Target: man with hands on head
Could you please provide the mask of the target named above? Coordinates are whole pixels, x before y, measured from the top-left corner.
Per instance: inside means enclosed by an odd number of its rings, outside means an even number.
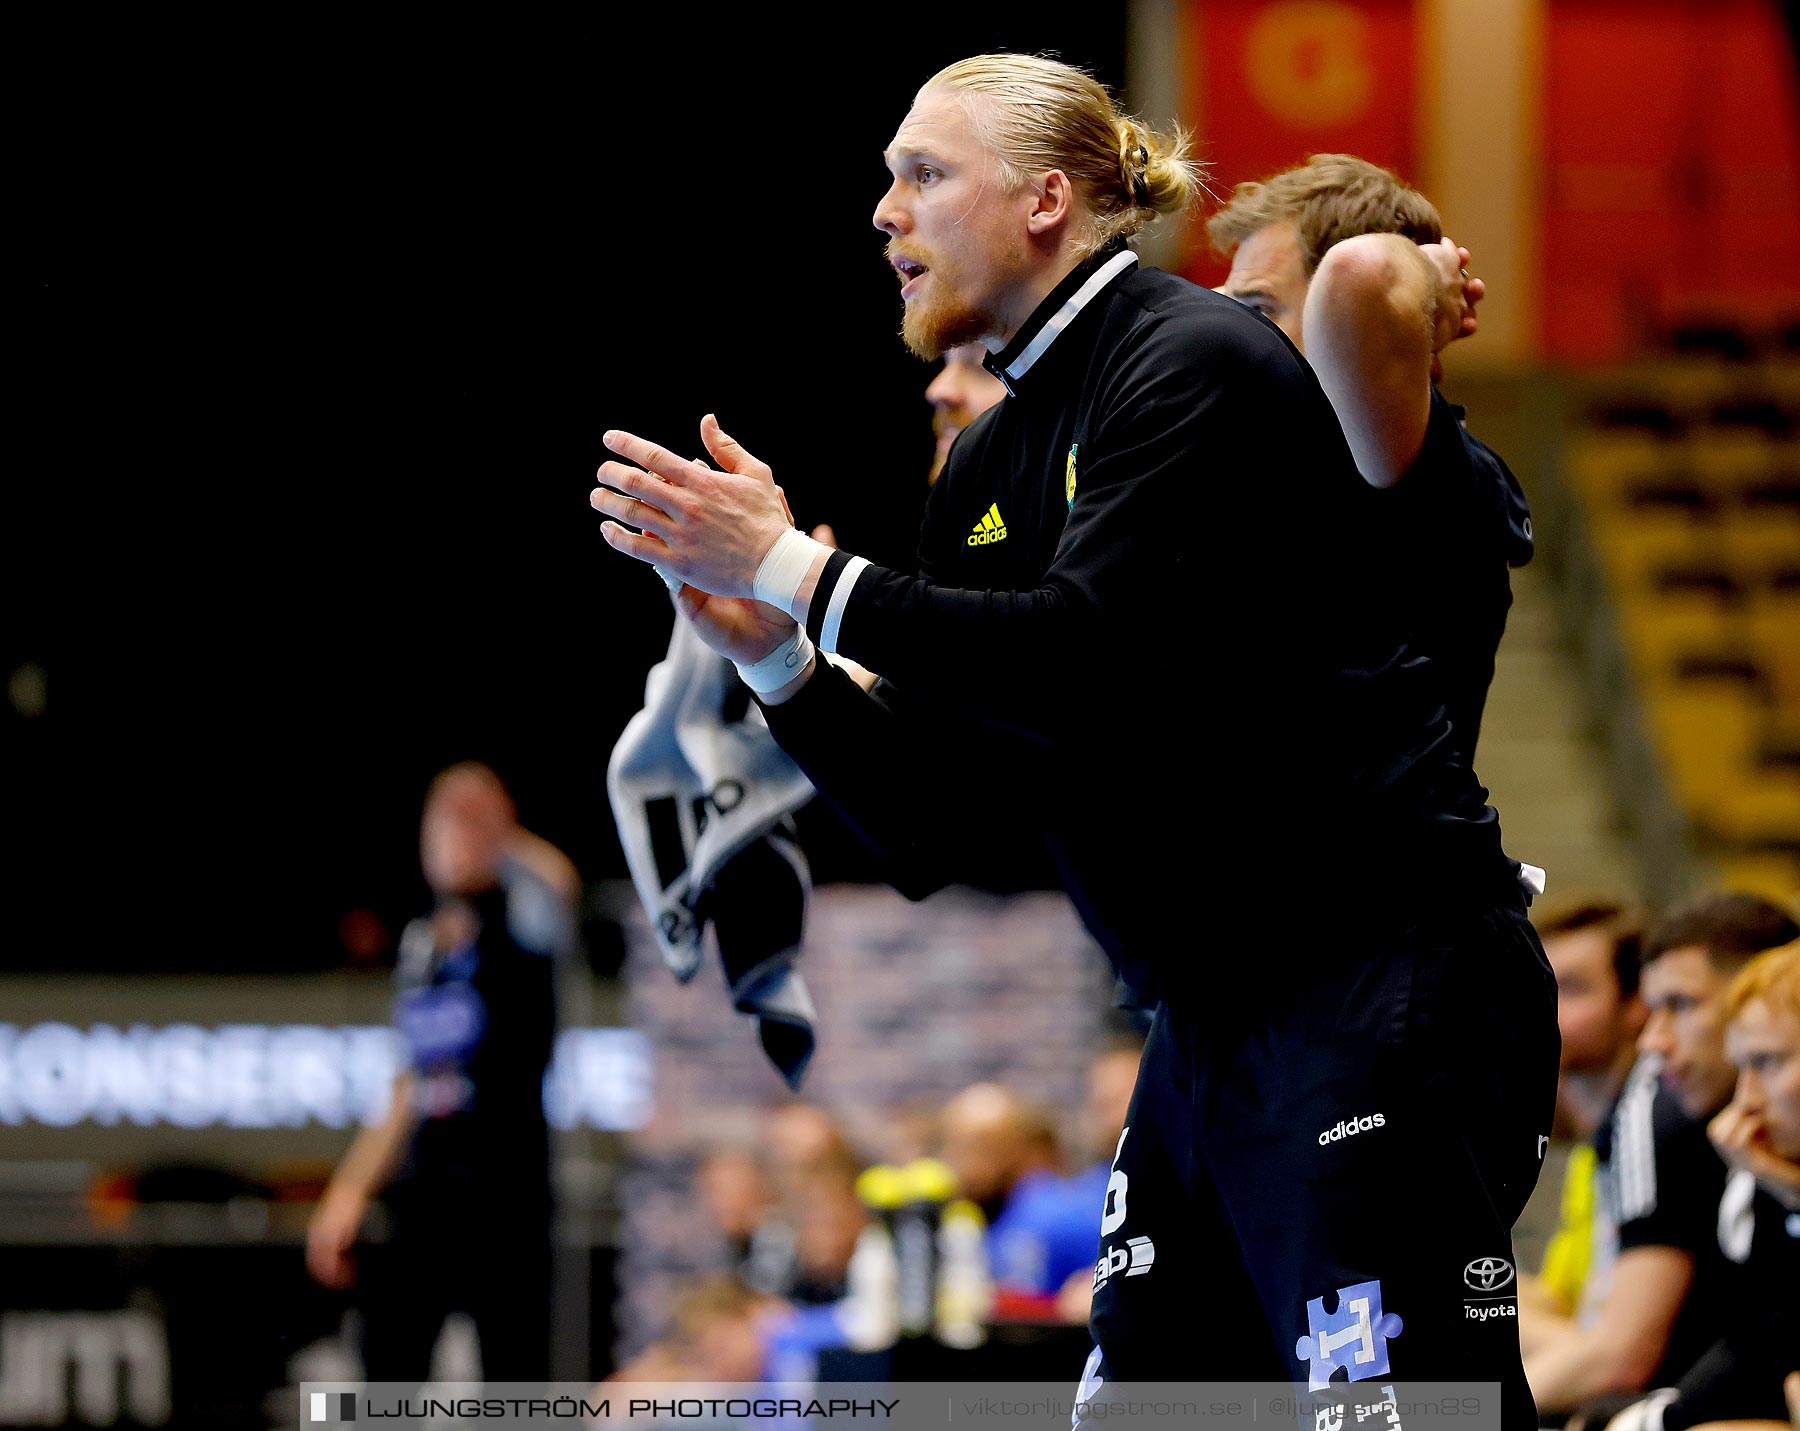
[[[1442,665],[1407,645],[1418,594],[1393,576],[1394,526],[1351,453],[1326,394],[1287,341],[1236,303],[1140,265],[1125,241],[1157,212],[1181,209],[1198,189],[1183,143],[1148,131],[1080,70],[1035,56],[989,55],[952,65],[924,85],[885,155],[893,181],[874,213],[903,286],[905,340],[924,357],[979,339],[1009,396],[962,432],[928,500],[916,578],[817,545],[791,529],[769,470],[706,417],[700,434],[710,461],[684,461],[630,433],[612,432],[594,500],[610,544],[683,583],[677,604],[708,642],[738,662],[781,741],[914,897],[948,880],[969,810],[1007,810],[1020,837],[1044,839],[1084,920],[1155,1016],[1103,1212],[1086,1388],[1123,1378],[1354,1376],[1470,1377],[1504,1383],[1508,1426],[1535,1425],[1510,1321],[1466,1316],[1461,1267],[1510,1253],[1509,1228],[1537,1176],[1537,1134],[1548,1128],[1555,1067],[1555,991],[1492,815],[1450,738]],[[1375,1294],[1386,1360],[1339,1367],[1311,1308]],[[1415,1218],[1392,1192],[1391,1167],[1418,1160],[1434,1166],[1435,1219]],[[1154,681],[1178,643],[1206,699],[1170,701]],[[814,643],[883,673],[868,694],[815,655]],[[1509,1030],[1505,1056],[1471,1051],[1467,1020]],[[1267,958],[1270,907],[1285,911],[1279,958]],[[1099,1275],[1137,1258],[1146,1275]]]
[[[1445,237],[1436,207],[1388,170],[1351,155],[1322,154],[1260,182],[1243,183],[1207,226],[1214,248],[1232,261],[1221,291],[1263,314],[1305,355],[1329,397],[1364,480],[1389,494],[1383,501],[1402,556],[1429,597],[1418,608],[1420,644],[1444,665],[1450,696],[1451,739],[1470,765],[1511,599],[1508,569],[1528,564],[1534,552],[1530,511],[1521,487],[1502,459],[1465,429],[1462,411],[1438,392],[1444,349],[1477,331],[1476,309],[1486,285],[1468,274],[1469,251]]]

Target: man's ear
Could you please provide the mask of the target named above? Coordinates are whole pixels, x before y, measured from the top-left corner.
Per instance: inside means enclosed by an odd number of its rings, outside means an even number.
[[[1069,219],[1072,213],[1075,198],[1073,186],[1067,175],[1058,168],[1045,173],[1031,188],[1034,198],[1034,204],[1028,216],[1028,232],[1035,237],[1051,234]]]

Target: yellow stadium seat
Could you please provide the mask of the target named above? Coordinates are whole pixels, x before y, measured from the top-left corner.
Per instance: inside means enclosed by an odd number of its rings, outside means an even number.
[[[1800,590],[1773,591],[1752,589],[1747,607],[1746,624],[1750,646],[1770,683],[1772,696],[1777,709],[1792,714],[1800,714]]]
[[[1674,567],[1698,567],[1721,562],[1721,550],[1715,525],[1679,512],[1634,512],[1620,510],[1596,515],[1593,525],[1594,537],[1615,590],[1634,587],[1652,579],[1658,572]]]
[[[1776,444],[1764,434],[1726,429],[1704,429],[1683,443],[1682,465],[1707,491],[1730,492],[1741,489],[1746,483],[1768,475],[1776,468]]]
[[[1641,432],[1595,429],[1579,431],[1572,436],[1567,453],[1567,471],[1573,486],[1591,502],[1610,502],[1631,480],[1664,476],[1682,470],[1680,445]]]
[[[1742,780],[1753,767],[1765,714],[1752,689],[1736,681],[1707,681],[1668,685],[1647,692],[1648,714],[1654,737],[1663,754],[1677,797],[1686,809],[1702,810],[1715,790]]]
[[[1728,854],[1718,861],[1721,883],[1728,889],[1761,896],[1783,904],[1791,904],[1800,894],[1800,857],[1760,852]]]
[[[1634,670],[1647,685],[1676,678],[1683,658],[1720,658],[1746,654],[1744,627],[1735,607],[1707,591],[1661,592],[1643,585],[1621,589],[1618,597],[1621,625]]]
[[[1740,506],[1728,511],[1717,526],[1720,544],[1731,569],[1754,580],[1784,565],[1800,565],[1800,515],[1791,516],[1785,512],[1748,510]]]
[[[1800,842],[1800,773],[1765,768],[1711,787],[1694,811],[1712,831],[1735,844],[1748,845]]]
[[[1790,763],[1800,765],[1800,709],[1790,710],[1778,707],[1770,713],[1762,733],[1761,747],[1765,757],[1781,755]]]
[[[1781,360],[1762,364],[1756,372],[1755,385],[1757,390],[1792,407],[1800,408],[1800,364],[1790,360]]]

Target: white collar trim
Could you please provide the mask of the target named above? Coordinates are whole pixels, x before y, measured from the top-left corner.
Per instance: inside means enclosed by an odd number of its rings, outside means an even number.
[[[1015,381],[1023,377],[1073,319],[1114,279],[1139,261],[1137,253],[1127,250],[1116,255],[1091,276],[1046,323],[1022,353],[1005,368],[1006,375]]]

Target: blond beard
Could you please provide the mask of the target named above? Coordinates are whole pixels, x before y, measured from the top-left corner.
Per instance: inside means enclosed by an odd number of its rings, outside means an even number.
[[[929,361],[943,357],[950,349],[980,340],[992,326],[987,318],[971,309],[955,307],[929,299],[908,304],[904,310],[901,335],[906,347],[916,357]]]

